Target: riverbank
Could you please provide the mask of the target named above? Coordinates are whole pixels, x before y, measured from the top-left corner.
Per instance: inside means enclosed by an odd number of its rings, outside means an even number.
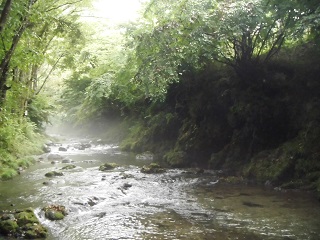
[[[5,116],[4,112],[0,112],[0,176],[0,180],[7,180],[12,178],[18,175],[22,171],[30,166],[36,162],[32,156],[33,155],[41,154],[45,150],[43,147],[46,141],[47,137],[42,130],[38,128],[28,119],[24,117],[20,118],[14,115]]]
[[[137,153],[149,151],[155,154],[158,160],[172,167],[197,167],[207,169],[223,170],[237,177],[242,177],[262,184],[266,184],[287,189],[301,189],[314,191],[320,196],[320,144],[320,100],[318,95],[320,88],[318,77],[320,73],[320,68],[317,58],[319,51],[316,45],[310,43],[284,50],[272,61],[261,68],[260,74],[256,79],[252,79],[248,82],[241,78],[230,68],[216,64],[208,64],[201,70],[189,69],[184,74],[180,82],[169,85],[165,101],[154,101],[150,99],[141,99],[128,108],[122,105],[121,109],[108,108],[107,114],[94,121],[90,130],[103,137],[113,138],[120,142],[121,149]],[[117,119],[121,123],[108,126],[109,121],[115,123]],[[113,118],[109,118],[110,111]]]

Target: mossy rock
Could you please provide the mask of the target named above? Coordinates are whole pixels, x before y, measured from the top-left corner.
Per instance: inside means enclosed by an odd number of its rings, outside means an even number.
[[[25,211],[21,211],[23,212],[16,213],[15,216],[15,217],[17,221],[17,223],[20,227],[29,223],[39,223],[38,219],[37,218],[33,212],[27,211],[29,212]]]
[[[44,211],[45,215],[46,218],[53,221],[60,220],[64,219],[64,218],[67,214],[67,212],[64,206],[58,205],[51,205],[41,209]]]
[[[44,175],[47,177],[49,177],[61,176],[65,175],[61,172],[52,171],[47,173]]]
[[[40,224],[28,224],[26,227],[27,230],[26,230],[24,234],[26,239],[33,239],[46,238],[48,234],[47,229]]]
[[[14,220],[4,220],[0,222],[0,232],[6,234],[11,234],[16,232],[19,226],[18,225],[16,221]]]
[[[54,221],[56,220],[60,220],[64,219],[65,215],[64,216],[61,212],[52,210],[49,210],[45,212],[45,217],[50,220]]]
[[[68,166],[64,166],[61,170],[70,170],[76,168],[76,165],[66,165]]]
[[[111,170],[119,166],[115,163],[106,163],[102,165],[99,167],[100,172],[101,171],[106,171]]]
[[[6,236],[18,236],[18,237],[22,236],[26,239],[32,239],[47,238],[47,229],[41,225],[39,221],[31,208],[22,210],[17,210],[13,212],[8,212],[4,214],[0,215],[0,233]]]
[[[151,164],[147,166],[145,165],[141,168],[141,172],[144,173],[152,174],[155,173],[161,173],[165,172],[165,169],[161,168],[161,166],[159,164],[155,163],[151,163]]]

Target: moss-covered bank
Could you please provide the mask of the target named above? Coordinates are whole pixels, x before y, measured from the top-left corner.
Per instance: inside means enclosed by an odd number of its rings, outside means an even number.
[[[26,157],[28,156],[43,153],[43,145],[46,139],[46,137],[39,131],[35,125],[25,118],[17,118],[14,116],[6,116],[5,112],[0,112],[0,180],[6,180],[11,178],[15,176],[20,173],[20,171],[34,163],[34,159],[31,157]]]
[[[320,72],[320,48],[312,42],[292,49],[284,49],[273,61],[261,66],[257,76],[238,76],[232,69],[219,65],[208,64],[202,71],[190,69],[184,75],[180,82],[170,86],[165,102],[161,103],[145,100],[140,108],[141,114],[131,116],[129,133],[122,143],[123,149],[138,152],[150,151],[171,165],[180,167],[193,166],[217,169],[226,169],[234,175],[244,176],[262,183],[267,181],[272,184],[288,188],[305,188],[319,191],[320,187],[320,84],[319,80]]]

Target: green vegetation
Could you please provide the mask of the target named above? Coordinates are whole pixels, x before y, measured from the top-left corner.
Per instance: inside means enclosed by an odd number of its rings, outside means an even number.
[[[47,229],[42,226],[34,213],[32,209],[26,209],[22,210],[17,210],[13,212],[0,213],[0,231],[4,236],[20,238],[22,237],[26,239],[35,239],[46,238],[48,233],[47,234]]]
[[[0,51],[0,108],[0,144],[1,170],[5,179],[11,177],[19,165],[15,159],[29,153],[43,126],[51,112],[57,108],[61,121],[77,128],[93,130],[93,134],[108,135],[111,141],[120,141],[123,149],[140,153],[150,151],[159,159],[172,166],[184,167],[189,166],[229,170],[231,174],[287,187],[302,187],[319,190],[320,122],[319,76],[320,38],[320,8],[317,0],[303,1],[292,0],[288,1],[260,0],[241,1],[205,0],[150,0],[145,3],[143,13],[137,21],[115,27],[110,25],[102,38],[94,24],[80,23],[77,11],[86,5],[86,1],[69,2],[62,0],[48,4],[43,1],[31,1],[28,6],[20,1],[6,8],[11,1],[2,1],[0,29],[4,46]]]
[[[49,2],[41,0],[37,1],[20,1],[5,0],[0,2],[0,33],[1,37],[0,58],[0,179],[9,179],[16,175],[20,169],[28,166],[33,162],[32,158],[26,158],[29,154],[40,154],[45,138],[43,132],[45,124],[49,123],[49,117],[56,108],[52,103],[52,91],[47,91],[45,85],[57,69],[66,69],[73,66],[73,61],[69,58],[84,44],[82,40],[80,26],[77,20],[79,16],[77,10],[87,5],[86,1],[79,1],[75,3],[70,3],[62,0]]]
[[[172,166],[193,166],[218,169],[228,169],[230,174],[247,177],[262,182],[269,181],[273,184],[288,187],[296,186],[317,189],[319,167],[319,93],[320,87],[318,79],[320,68],[318,61],[320,56],[319,35],[319,24],[320,8],[316,0],[305,3],[298,1],[269,1],[263,0],[241,1],[186,0],[170,1],[154,0],[146,3],[143,14],[139,20],[121,27],[118,34],[110,36],[104,46],[97,45],[91,49],[109,50],[103,54],[104,58],[96,57],[95,66],[80,65],[66,81],[61,103],[67,110],[69,120],[76,119],[77,124],[84,124],[94,118],[96,131],[101,133],[109,131],[102,123],[99,128],[97,123],[110,122],[118,120],[122,121],[122,149],[140,153],[150,151],[161,160]]]

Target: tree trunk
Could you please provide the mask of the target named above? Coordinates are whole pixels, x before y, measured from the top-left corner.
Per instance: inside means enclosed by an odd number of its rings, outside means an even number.
[[[22,35],[26,28],[26,24],[22,24],[15,35],[14,36],[12,40],[12,44],[10,48],[5,54],[0,64],[0,106],[2,106],[5,99],[7,90],[11,88],[6,85],[7,80],[7,76],[9,71],[9,64],[11,60],[13,54],[15,50]]]
[[[12,0],[7,0],[4,5],[3,9],[1,13],[0,20],[0,33],[2,32],[7,21],[8,17],[11,7]]]

